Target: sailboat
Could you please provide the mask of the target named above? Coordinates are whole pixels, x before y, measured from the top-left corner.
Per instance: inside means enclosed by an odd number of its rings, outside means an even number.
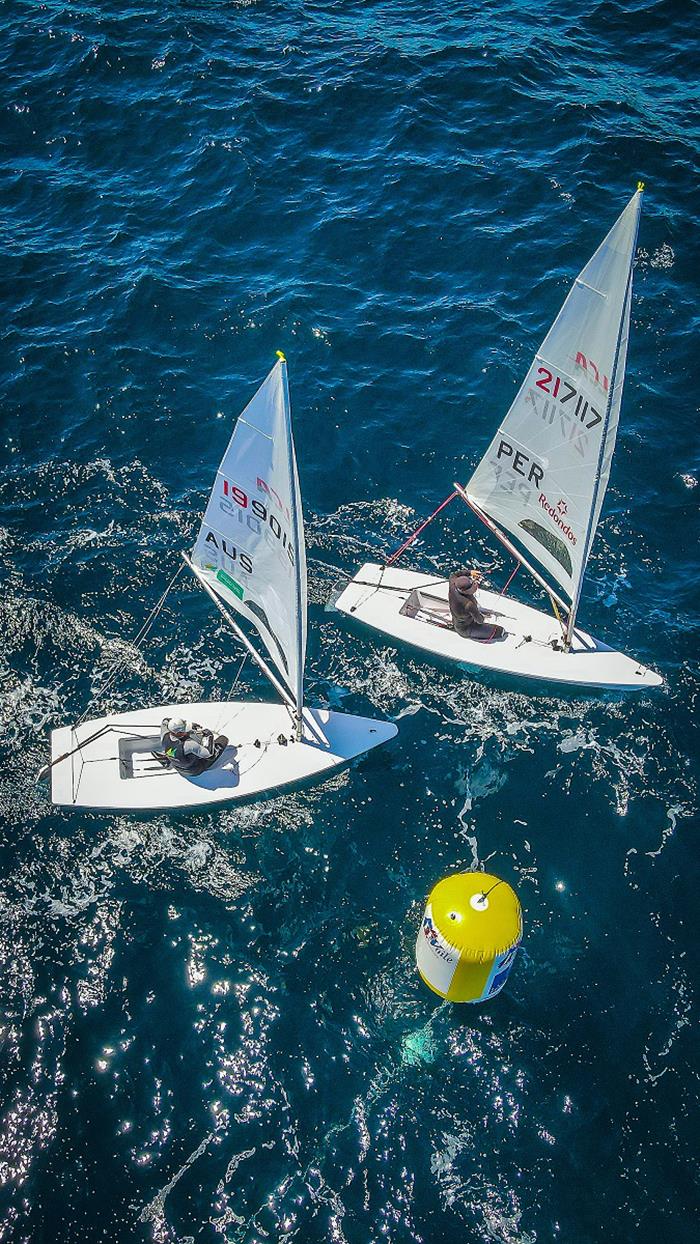
[[[493,440],[466,486],[455,483],[452,495],[431,515],[431,520],[450,501],[460,497],[491,533],[546,591],[552,606],[551,614],[522,603],[509,594],[480,588],[475,599],[494,630],[486,638],[463,638],[452,629],[447,580],[396,567],[395,561],[427,523],[423,524],[386,564],[365,563],[334,602],[340,611],[398,641],[404,642],[430,655],[485,670],[583,687],[646,689],[662,684],[659,674],[583,631],[577,624],[584,577],[609,478],[621,404],[629,333],[633,268],[644,184],[638,189],[574,283]]]
[[[192,553],[182,555],[195,578],[219,610],[228,626],[268,679],[280,699],[278,703],[208,702],[170,704],[103,717],[51,731],[51,793],[54,804],[91,808],[134,809],[184,808],[248,799],[325,776],[397,734],[395,724],[309,706],[304,701],[307,612],[307,586],[303,516],[292,430],[286,359],[278,352],[278,360],[238,420],[218,471]],[[175,717],[198,723],[229,741],[215,764],[198,776],[182,775],[158,760],[161,721]],[[265,657],[239,625],[235,616],[245,619],[261,639]]]

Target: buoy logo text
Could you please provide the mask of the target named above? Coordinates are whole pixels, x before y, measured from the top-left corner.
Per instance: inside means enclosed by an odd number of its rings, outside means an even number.
[[[430,945],[437,955],[448,962],[451,962],[454,957],[452,953],[440,944],[439,935],[432,922],[431,918],[426,914],[423,921],[423,934]]]

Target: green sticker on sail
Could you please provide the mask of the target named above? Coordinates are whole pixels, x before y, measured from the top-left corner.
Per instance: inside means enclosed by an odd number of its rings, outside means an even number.
[[[527,518],[520,521],[518,525],[540,543],[563,568],[569,577],[573,577],[572,561],[568,549],[562,540],[533,519]]]
[[[244,588],[239,584],[224,570],[217,570],[217,580],[226,586],[238,599],[243,599],[244,595]]]

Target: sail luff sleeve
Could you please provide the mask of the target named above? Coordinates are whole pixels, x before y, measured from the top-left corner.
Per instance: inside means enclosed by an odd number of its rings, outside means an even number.
[[[292,536],[296,553],[294,570],[296,605],[295,615],[296,619],[297,668],[296,687],[296,699],[299,714],[302,710],[304,701],[304,673],[306,649],[307,606],[306,597],[306,566],[304,524],[303,513],[291,419],[291,404],[289,394],[287,366],[286,361],[282,359],[279,364],[282,375],[289,477],[290,481]]]
[[[638,189],[631,201],[635,206],[635,214],[630,242],[628,270],[624,304],[619,326],[608,398],[595,476],[590,515],[581,560],[581,572],[573,599],[567,626],[567,638],[570,642],[574,628],[580,600],[585,572],[609,479],[613,453],[615,448],[625,373],[630,321],[634,265],[641,214],[642,190]]]

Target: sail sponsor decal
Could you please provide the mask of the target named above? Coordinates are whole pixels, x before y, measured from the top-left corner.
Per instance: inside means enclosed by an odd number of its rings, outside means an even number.
[[[552,505],[545,493],[540,493],[538,498],[541,508],[548,514],[555,524],[570,542],[574,547],[577,543],[577,538],[571,527],[570,523],[567,519],[568,507],[566,501],[560,497],[556,504]]]
[[[224,570],[219,569],[216,573],[217,580],[222,583],[238,598],[242,600],[244,597],[244,588]]]
[[[569,551],[562,539],[534,519],[527,518],[520,520],[518,526],[542,546],[558,563],[570,578],[573,576],[573,565]]]
[[[558,563],[565,571],[570,579],[573,575],[573,566],[571,554],[566,542],[561,537],[565,537],[571,547],[576,547],[578,540],[569,518],[569,506],[565,498],[560,496],[554,504],[544,492],[538,492],[538,502],[540,507],[558,529],[561,536],[533,518],[521,519],[518,526],[540,544]]]

